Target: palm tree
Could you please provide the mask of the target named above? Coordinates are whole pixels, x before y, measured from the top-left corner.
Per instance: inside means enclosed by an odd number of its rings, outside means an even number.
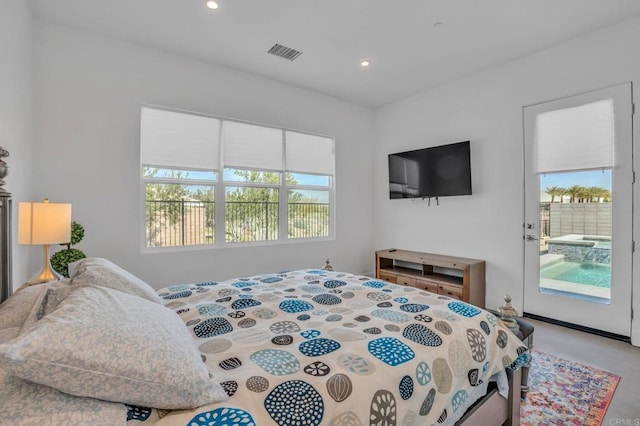
[[[559,194],[560,198],[560,202],[561,204],[564,203],[564,196],[569,195],[568,192],[567,188],[561,187],[560,190]]]
[[[551,202],[552,204],[555,200],[556,195],[557,196],[561,196],[560,197],[562,203],[562,197],[564,193],[564,188],[558,187],[556,186],[546,187],[545,192],[548,194],[553,198],[551,198]]]
[[[605,188],[600,187],[596,187],[594,188],[598,191],[596,193],[596,197],[598,198],[598,202],[599,202],[601,198],[604,202],[609,202],[611,199],[611,194],[609,190]]]
[[[587,202],[599,202],[601,192],[603,188],[594,186],[592,187],[586,188],[586,192],[588,193]]]
[[[590,189],[585,187],[580,187],[580,190],[578,194],[579,200],[580,203],[590,202],[591,194]]]
[[[566,189],[566,195],[570,195],[570,200],[569,200],[572,204],[576,199],[579,198],[581,193],[582,193],[583,189],[582,187],[577,185],[574,185]]]

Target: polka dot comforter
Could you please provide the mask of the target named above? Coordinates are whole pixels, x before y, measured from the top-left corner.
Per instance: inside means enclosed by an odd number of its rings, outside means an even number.
[[[320,270],[300,270],[225,281],[172,286],[158,292],[168,306],[180,315],[200,348],[203,359],[230,397],[226,401],[186,411],[166,411],[129,406],[128,425],[297,425],[422,425],[455,423],[472,403],[484,394],[490,377],[506,368],[516,368],[527,360],[528,355],[522,343],[490,313],[468,304],[414,288],[401,286],[358,275]]]

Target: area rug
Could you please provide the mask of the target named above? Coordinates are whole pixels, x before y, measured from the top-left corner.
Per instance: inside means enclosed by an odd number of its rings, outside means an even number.
[[[534,350],[532,354],[533,358],[530,370],[528,383],[531,390],[527,394],[526,400],[521,402],[521,425],[525,426],[544,425],[567,426],[600,426],[620,379],[620,376]]]

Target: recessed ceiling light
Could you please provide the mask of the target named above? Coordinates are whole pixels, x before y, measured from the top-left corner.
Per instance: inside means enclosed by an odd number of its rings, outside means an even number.
[[[365,60],[360,63],[361,67],[365,67],[363,68],[369,67],[370,63],[370,62]]]
[[[209,8],[214,10],[219,8],[217,7],[219,7],[217,2],[212,0],[210,0],[206,2],[206,6]]]

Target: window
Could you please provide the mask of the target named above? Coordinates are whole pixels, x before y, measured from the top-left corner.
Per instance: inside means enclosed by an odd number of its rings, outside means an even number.
[[[180,170],[175,170],[144,167],[143,171],[145,204],[145,235],[146,247],[162,247],[209,244],[215,244],[214,229],[214,201],[216,173],[212,172],[191,172]]]
[[[202,246],[292,241],[329,238],[333,236],[334,162],[334,141],[330,138],[196,114],[148,107],[143,107],[141,123],[141,178],[144,200],[144,247]]]

